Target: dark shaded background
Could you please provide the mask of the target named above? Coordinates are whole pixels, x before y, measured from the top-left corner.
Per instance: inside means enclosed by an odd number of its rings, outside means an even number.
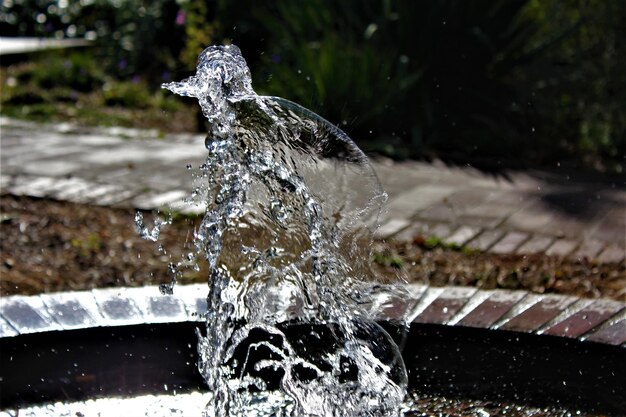
[[[175,113],[177,103],[156,90],[163,81],[182,78],[192,73],[198,53],[209,44],[234,43],[240,47],[253,73],[255,87],[258,93],[284,97],[309,107],[342,128],[366,150],[400,158],[439,158],[450,162],[491,168],[541,166],[550,167],[565,166],[616,174],[622,173],[626,151],[626,53],[626,3],[619,0],[399,1],[326,1],[322,0],[265,2],[251,0],[153,1],[75,1],[4,1],[0,17],[1,36],[85,37],[95,42],[88,48],[2,59],[3,70],[17,66],[15,81],[2,88],[3,112],[14,116],[14,107],[35,105],[45,117],[57,111],[44,103],[79,103],[84,92],[103,91],[102,96],[86,105],[146,109],[156,104],[160,110]]]

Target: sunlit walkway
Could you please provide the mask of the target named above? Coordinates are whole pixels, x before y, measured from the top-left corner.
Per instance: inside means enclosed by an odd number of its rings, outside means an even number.
[[[523,253],[544,252],[552,255],[609,262],[623,262],[625,255],[626,213],[626,191],[620,182],[599,182],[584,178],[572,179],[565,174],[541,171],[507,171],[494,175],[467,167],[452,167],[439,163],[408,162],[396,163],[379,159],[374,164],[389,198],[386,212],[381,217],[380,238],[411,239],[416,235],[435,236],[449,243],[500,253]],[[2,193],[52,198],[82,203],[152,209],[170,205],[183,211],[189,209],[181,202],[191,188],[191,173],[185,166],[202,164],[205,155],[203,135],[161,135],[155,131],[116,128],[102,129],[77,128],[66,124],[43,125],[3,118],[0,143]]]
[[[91,44],[91,41],[84,39],[53,39],[39,38],[17,37],[13,38],[9,37],[0,37],[0,55],[20,54],[50,49],[57,49],[66,48],[87,46]]]

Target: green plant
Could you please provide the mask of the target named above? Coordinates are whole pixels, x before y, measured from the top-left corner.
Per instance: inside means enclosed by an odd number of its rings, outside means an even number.
[[[374,253],[373,257],[373,261],[378,264],[382,266],[388,266],[399,269],[404,265],[403,259],[397,255],[392,254],[386,251],[384,252],[380,252]]]
[[[558,161],[565,157],[572,157],[583,161],[586,165],[601,169],[619,172],[623,171],[623,156],[626,152],[626,113],[623,108],[626,101],[626,61],[622,39],[626,36],[623,22],[626,17],[626,2],[569,0],[564,2],[553,0],[542,1],[532,0],[525,11],[533,19],[538,22],[539,30],[536,37],[542,39],[566,31],[559,40],[557,47],[543,50],[541,59],[525,67],[516,79],[532,96],[537,122],[545,138],[558,138],[546,143],[552,143],[555,150],[546,159]]]
[[[621,46],[617,40],[624,36],[625,3],[578,0],[542,2],[531,0],[457,2],[449,0],[422,2],[383,0],[366,4],[356,1],[331,2],[312,0],[305,2],[286,1],[274,3],[243,2],[234,7],[226,2],[215,2],[223,29],[214,39],[231,39],[240,45],[252,68],[256,88],[263,93],[282,96],[310,107],[345,130],[363,147],[400,157],[421,157],[435,155],[454,161],[490,162],[527,160],[531,163],[549,163],[569,158],[590,166],[593,161],[607,162],[619,169],[626,144],[624,101],[625,55],[617,52]],[[235,7],[240,16],[233,17]]]
[[[443,241],[438,237],[434,236],[429,236],[424,242],[423,246],[428,249],[433,249],[437,247],[439,247],[443,245]]]
[[[85,239],[75,238],[70,241],[71,247],[79,251],[80,257],[87,257],[94,253],[98,252],[100,249],[102,244],[101,239],[98,233],[90,233]]]
[[[34,67],[31,75],[32,81],[43,88],[66,87],[83,92],[88,92],[101,87],[104,81],[104,74],[102,69],[97,63],[93,56],[85,53],[73,53],[68,56],[56,54],[47,54],[44,59],[45,65],[38,65]]]
[[[264,10],[257,10],[255,15],[264,25],[269,34],[268,50],[262,56],[260,70],[255,73],[259,90],[266,94],[286,97],[311,108],[346,130],[361,143],[381,142],[380,150],[397,151],[394,137],[400,137],[401,127],[397,122],[397,104],[407,100],[412,88],[420,81],[422,74],[421,68],[410,68],[394,46],[389,44],[381,48],[378,32],[374,28],[388,24],[392,17],[372,6],[362,7],[352,2],[331,3],[320,1],[311,1],[306,3],[286,2],[276,3]]]
[[[112,82],[107,84],[103,90],[104,103],[108,106],[121,106],[129,108],[146,108],[151,106],[154,100],[154,98],[144,84],[137,82]]]
[[[162,81],[169,77],[169,72],[179,69],[178,56],[185,43],[184,25],[177,23],[176,17],[180,7],[175,0],[157,0],[153,1],[137,0],[116,1],[102,0],[61,2],[54,0],[8,2],[8,6],[0,8],[0,26],[3,34],[13,36],[33,36],[51,38],[86,38],[94,42],[87,52],[96,56],[98,68],[105,69],[109,75],[127,79],[139,73],[155,81]],[[51,71],[57,76],[62,76],[63,67],[58,68],[50,67]],[[76,73],[68,74],[69,78],[81,75],[80,70]]]
[[[25,86],[19,86],[11,88],[7,88],[8,91],[3,92],[2,99],[3,104],[16,105],[30,105],[44,103],[49,100],[49,94],[45,91],[27,85]]]
[[[343,129],[365,149],[397,157],[437,157],[454,162],[488,163],[497,168],[507,164],[554,164],[562,161],[606,171],[623,172],[626,149],[626,55],[621,39],[626,38],[626,2],[593,0],[434,0],[427,2],[396,0],[359,1],[289,0],[274,2],[211,0],[146,0],[71,2],[44,1],[11,2],[0,10],[0,27],[7,36],[88,37],[96,43],[79,54],[55,51],[45,56],[46,63],[19,75],[19,86],[33,82],[43,90],[64,88],[66,92],[41,92],[4,88],[2,99],[5,104],[11,95],[26,106],[54,99],[73,101],[72,91],[97,91],[105,82],[126,81],[139,76],[151,92],[163,81],[188,75],[195,65],[197,54],[209,44],[236,43],[242,50],[252,71],[255,87],[260,93],[281,96],[309,107]],[[176,111],[177,102],[155,96],[149,101],[140,91],[134,99],[132,86],[115,86],[105,99],[109,105],[147,107]],[[202,116],[197,127],[204,129]]]

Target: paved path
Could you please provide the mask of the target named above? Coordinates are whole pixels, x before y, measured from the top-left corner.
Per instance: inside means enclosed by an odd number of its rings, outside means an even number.
[[[35,52],[50,49],[59,49],[77,47],[82,47],[91,45],[92,41],[84,39],[56,39],[44,38],[22,37],[0,37],[0,55],[20,54],[24,53]]]
[[[506,172],[494,177],[472,168],[453,168],[442,165],[417,162],[394,163],[387,161],[378,161],[373,164],[390,198],[379,234],[382,238],[411,239],[418,235],[436,236],[447,242],[499,253],[522,253],[545,252],[552,255],[609,262],[624,262],[626,242],[626,190],[623,183],[572,181],[567,176],[540,171]],[[205,157],[202,135],[168,135],[164,137],[155,131],[117,128],[103,129],[77,128],[67,124],[43,125],[0,118],[0,186],[3,193],[52,198],[84,203],[152,209],[171,204],[180,204],[190,188],[191,177],[186,164],[199,165]]]

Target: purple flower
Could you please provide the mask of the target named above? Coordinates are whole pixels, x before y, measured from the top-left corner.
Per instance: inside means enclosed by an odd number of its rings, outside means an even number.
[[[163,71],[161,75],[162,80],[167,81],[169,81],[171,77],[170,73],[167,71]]]
[[[186,18],[184,10],[179,10],[176,16],[175,20],[175,24],[179,26],[181,26],[185,24]]]
[[[281,61],[281,55],[277,54],[273,54],[271,58],[272,60],[275,64],[279,64]]]
[[[118,67],[120,70],[124,70],[128,65],[126,60],[122,59],[123,60],[118,61]]]
[[[141,82],[141,77],[139,75],[135,75],[134,77],[133,75],[132,82],[135,84],[137,84]]]

